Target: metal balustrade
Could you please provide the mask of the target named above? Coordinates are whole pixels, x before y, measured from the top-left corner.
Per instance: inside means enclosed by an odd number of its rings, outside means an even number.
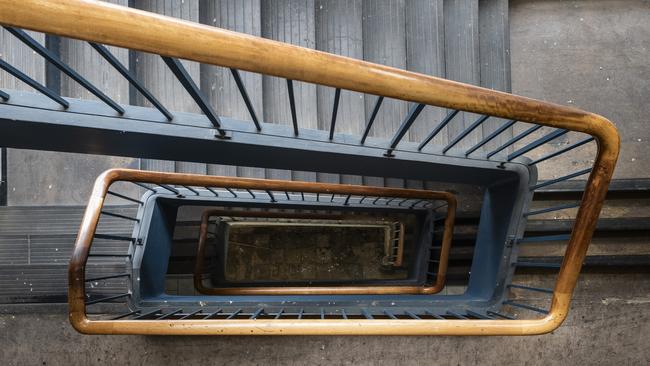
[[[110,320],[188,320],[203,316],[207,319],[238,319],[242,317],[263,318],[266,313],[259,311],[249,314],[238,308],[228,313],[228,306],[208,317],[198,308],[186,314],[183,309],[217,301],[222,302],[231,295],[272,295],[276,299],[269,302],[287,303],[280,295],[370,295],[435,294],[443,289],[453,231],[456,201],[453,194],[437,191],[254,179],[136,171],[137,170],[109,170],[98,178],[93,193],[95,203],[89,206],[84,216],[81,231],[70,266],[70,300],[73,316],[88,319],[87,306],[121,301],[128,305],[129,311]],[[271,286],[214,288],[203,285],[204,258],[209,218],[214,215],[225,215],[237,217],[324,219],[337,218],[339,222],[358,222],[362,216],[352,214],[361,212],[376,214],[418,215],[422,227],[416,236],[418,240],[409,246],[414,255],[410,261],[414,268],[406,280],[384,280],[385,284],[362,284],[330,286],[276,287]],[[202,216],[195,276],[195,285],[200,293],[211,296],[170,296],[164,292],[165,266],[169,260],[175,214],[180,206],[186,207],[199,206],[252,207],[266,209],[296,209],[300,212],[252,211],[213,209],[205,210]],[[129,243],[128,252],[124,253],[125,269],[117,273],[85,278],[86,263],[98,255],[92,246],[94,239],[115,240]],[[385,251],[398,262],[402,260],[404,245],[404,223],[390,221],[377,227],[386,228]],[[118,218],[132,222],[135,229],[130,237],[101,233],[101,216]],[[111,195],[119,199],[138,202],[141,207],[135,217],[112,213],[104,204],[106,197]],[[87,284],[117,279],[128,278],[124,292],[116,294],[98,293]],[[117,181],[129,182],[145,189],[143,197],[137,200],[112,190],[111,185]],[[444,228],[441,243],[433,243],[433,224],[441,221]],[[330,305],[321,307],[322,316],[332,316],[337,310]],[[342,214],[302,212],[302,210],[341,210]],[[291,317],[291,312],[286,311],[281,314],[275,314],[273,318]],[[100,325],[107,321],[94,318],[90,323]],[[299,317],[312,318],[311,310],[305,312]],[[165,311],[175,304],[186,307]],[[353,317],[356,311],[350,307],[347,314]],[[378,309],[363,309],[371,314]]]
[[[130,218],[136,226],[133,237],[114,237],[94,231],[106,194],[145,206],[146,198],[133,198],[107,188],[116,178],[151,184],[147,189],[149,195],[183,196],[184,201],[201,200],[209,194],[216,200],[226,191],[243,202],[290,205],[301,201],[290,192],[309,192],[306,183],[267,181],[269,188],[248,194],[238,177],[222,192],[213,188],[215,178],[198,176],[189,177],[158,173],[113,171],[101,176],[91,198],[70,267],[70,307],[72,323],[80,332],[122,334],[324,334],[503,335],[540,334],[555,330],[567,316],[573,291],[618,157],[620,139],[613,124],[601,116],[571,108],[254,37],[109,4],[81,1],[1,0],[0,23],[42,57],[94,94],[100,101],[63,98],[8,63],[0,62],[2,69],[35,89],[38,93],[2,90],[0,97],[0,144],[9,147],[92,153],[393,178],[452,184],[466,184],[482,187],[484,194],[469,285],[464,295],[331,295],[215,296],[201,300],[179,297],[171,308],[158,300],[140,296],[130,284],[124,293],[85,298],[83,269],[84,258],[102,255],[88,253],[93,237],[130,243],[131,251],[122,257],[130,264],[147,239],[134,235],[143,224],[142,217]],[[26,29],[87,41],[155,107],[148,108],[117,104],[20,29]],[[204,114],[170,112],[123,67],[114,62],[104,44],[160,55]],[[240,121],[219,116],[177,60],[183,59],[229,68],[252,120]],[[291,115],[290,125],[274,125],[258,119],[239,73],[244,71],[285,78]],[[301,129],[295,106],[301,102],[294,93],[294,81],[331,87],[334,102],[328,130]],[[376,100],[361,137],[336,132],[337,112],[341,89],[374,95]],[[527,207],[535,191],[588,174],[583,197],[578,203],[538,209]],[[558,235],[523,237],[527,217],[577,208],[572,231]],[[413,103],[391,139],[368,137],[387,97]],[[593,165],[538,183],[537,165],[559,163],[581,149],[594,149]],[[567,241],[563,263],[536,262],[517,258],[527,244]],[[447,112],[422,142],[404,141],[404,137],[425,108],[446,108]],[[526,268],[559,269],[553,289],[513,283],[513,274]],[[124,299],[132,307],[113,321],[89,319],[84,306]],[[431,144],[435,137],[458,121],[467,112],[479,115],[444,147]],[[494,117],[508,120],[468,149],[461,144]],[[357,203],[349,193],[337,197],[327,192],[338,206],[383,205],[378,201],[360,198]],[[415,200],[383,202],[390,209],[425,210],[433,208]],[[485,148],[507,130],[529,126],[496,148]],[[510,298],[512,293],[547,293],[549,301],[543,306],[524,297]],[[574,140],[564,147],[556,142]]]

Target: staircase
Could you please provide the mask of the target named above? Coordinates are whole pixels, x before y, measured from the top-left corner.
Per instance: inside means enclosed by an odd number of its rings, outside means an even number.
[[[383,178],[385,182],[433,182],[436,190],[418,190],[428,200],[443,199],[457,184],[477,188],[483,193],[467,291],[463,295],[384,293],[232,295],[171,296],[164,293],[165,267],[173,240],[173,220],[178,204],[208,206],[236,200],[242,208],[275,208],[279,205],[307,209],[335,204],[336,210],[381,208],[381,212],[394,210],[423,215],[435,231],[435,205],[425,206],[405,190],[282,180],[252,180],[169,173],[115,170],[100,175],[88,204],[71,261],[69,300],[72,324],[80,332],[110,334],[434,334],[501,335],[539,334],[555,330],[567,316],[572,293],[607,190],[619,151],[618,133],[609,121],[594,114],[443,79],[325,53],[106,4],[72,1],[54,6],[46,1],[5,2],[0,20],[7,31],[90,92],[97,100],[65,98],[3,60],[0,68],[35,89],[37,93],[4,89],[0,108],[0,144],[10,147],[91,153],[264,168],[271,172],[290,171]],[[50,52],[21,28],[85,40],[153,105],[152,109],[118,103]],[[153,96],[103,45],[122,47],[158,55],[202,113],[173,111]],[[225,118],[216,112],[179,58],[228,69],[249,115],[241,119]],[[241,76],[245,72],[274,77],[286,90],[277,97],[284,102],[288,125],[269,123],[257,112]],[[540,209],[528,209],[534,194],[542,189],[588,175],[582,198],[574,203]],[[371,110],[358,133],[337,132],[338,115],[343,92],[365,93]],[[100,231],[103,215],[117,217],[102,212],[107,195],[138,204],[138,215],[120,217],[135,224],[131,235],[127,236]],[[313,85],[332,101],[327,124],[304,127],[300,111],[303,85]],[[528,217],[578,208],[571,229],[561,234],[524,236]],[[106,240],[128,244],[128,251],[119,255],[126,271],[96,277],[86,276],[87,262],[117,255],[91,251],[102,247],[94,240]],[[526,261],[517,256],[526,244],[567,242],[562,263]],[[593,153],[593,164],[541,182],[537,178],[538,167],[559,165],[577,151]],[[549,288],[512,283],[514,271],[527,268],[558,269],[555,285]],[[432,258],[422,248],[413,259],[423,270],[409,280],[427,283],[444,276],[446,268],[421,265]],[[127,278],[125,292],[93,297],[87,283]],[[417,120],[433,110],[440,114],[425,137],[418,141],[405,140]],[[129,311],[107,318],[104,311],[96,316],[86,307],[122,300]],[[108,188],[116,181],[130,182],[147,191],[142,197],[130,197]],[[525,297],[510,298],[511,290],[532,294],[530,303]],[[386,137],[370,135],[374,128],[391,131]],[[453,217],[448,197],[445,228]],[[485,135],[479,134],[488,123],[498,126]],[[361,200],[374,188],[373,199],[372,204]],[[448,132],[449,139],[439,144],[442,131]],[[321,202],[319,195],[330,193],[329,202]],[[510,130],[519,131],[507,139],[501,135]],[[316,200],[306,200],[305,193],[317,194]],[[424,285],[416,282],[390,285]],[[405,109],[395,107],[409,101]]]

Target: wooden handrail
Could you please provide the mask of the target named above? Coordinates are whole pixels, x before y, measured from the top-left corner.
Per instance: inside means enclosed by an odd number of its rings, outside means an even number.
[[[286,44],[98,1],[69,0],[65,1],[39,0],[0,0],[0,24],[12,26],[215,65],[228,67],[431,105],[489,115],[585,133],[594,137],[598,145],[598,153],[586,187],[556,284],[549,314],[545,318],[537,320],[456,320],[452,321],[362,320],[349,321],[321,320],[300,321],[280,320],[268,323],[240,320],[214,324],[191,321],[173,327],[163,321],[143,331],[137,321],[123,321],[119,333],[152,334],[377,334],[535,334],[550,332],[559,326],[567,315],[572,294],[612,176],[619,153],[620,139],[615,126],[604,117],[577,109],[402,70]],[[110,322],[91,322],[86,319],[77,319],[72,321],[77,329],[87,332],[101,332],[112,326]],[[88,210],[101,207],[102,195],[92,197]],[[84,224],[92,226],[94,217],[84,218]]]
[[[377,286],[372,289],[360,287],[348,287],[356,292],[341,290],[338,294],[361,293],[406,293],[401,291],[417,291],[422,294],[439,292],[445,285],[447,265],[453,232],[457,202],[455,197],[452,193],[441,191],[363,186],[352,185],[244,178],[213,176],[145,171],[125,169],[111,169],[100,175],[96,181],[82,221],[73,253],[70,261],[68,274],[69,282],[68,299],[71,324],[79,331],[93,333],[121,333],[121,331],[100,321],[88,320],[86,313],[85,268],[109,187],[115,182],[122,181],[168,185],[176,185],[238,189],[281,191],[327,194],[352,195],[379,197],[404,198],[422,200],[440,200],[446,202],[447,212],[444,223],[444,230],[437,276],[434,285],[414,288],[403,286],[400,290],[390,286]],[[207,216],[204,211],[202,222],[202,233],[204,225],[206,232],[209,210]],[[327,288],[313,288],[313,291],[327,293]],[[153,323],[148,321],[143,330]],[[256,293],[270,294],[261,290]]]
[[[588,133],[616,147],[618,142],[615,126],[603,117],[574,108],[540,101],[480,87],[323,52],[144,11],[104,2],[85,0],[0,0],[0,24],[157,54],[286,78],[431,105],[462,110]]]

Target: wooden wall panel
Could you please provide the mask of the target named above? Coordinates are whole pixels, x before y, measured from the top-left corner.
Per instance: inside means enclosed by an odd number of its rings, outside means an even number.
[[[443,5],[443,0],[412,0],[407,2],[406,10],[406,68],[411,71],[439,77],[445,77],[445,43]],[[409,131],[408,140],[418,142],[424,139],[446,114],[444,109],[429,106],[424,109]],[[442,144],[447,142],[446,136],[441,135],[433,139],[432,143]]]
[[[262,33],[263,37],[309,48],[315,48],[315,25],[314,0],[268,0],[262,2]],[[292,121],[286,80],[274,77],[264,76],[263,81],[264,105],[264,120],[268,122],[291,125]],[[317,117],[316,85],[299,82],[293,82],[298,128],[317,129]],[[304,172],[292,172],[287,170],[267,169],[266,174],[268,178],[282,179],[315,180],[317,174]]]
[[[261,7],[260,0],[217,0],[201,0],[199,4],[200,14],[199,13],[200,23],[257,36],[261,36]],[[245,120],[251,120],[249,112],[240,93],[229,69],[215,66],[202,64],[200,70],[201,88],[220,115]],[[241,76],[258,118],[260,119],[264,116],[262,86],[262,75],[246,72],[240,72]],[[261,168],[240,167],[210,164],[208,168],[208,174],[264,178],[265,170]]]
[[[316,4],[316,48],[323,51],[363,60],[363,27],[362,18],[363,4],[362,0],[347,1],[343,0],[318,0]],[[350,91],[341,91],[337,113],[335,128],[335,133],[341,133],[361,135],[364,130],[366,118],[365,113],[364,94]],[[335,90],[331,88],[319,86],[317,90],[318,104],[318,129],[329,131],[332,118]],[[362,178],[359,176],[318,173],[319,181],[348,183],[349,184],[362,184]]]
[[[476,85],[480,84],[479,49],[479,21],[478,0],[445,0],[444,6],[445,46],[446,78],[453,80]],[[468,113],[460,113],[447,127],[449,142],[475,121],[479,116]],[[471,146],[478,142],[481,134],[477,130],[456,146],[465,147]]]
[[[29,48],[3,28],[0,28],[0,58],[7,62],[41,83],[45,83],[45,62],[43,58],[36,54]],[[29,91],[33,91],[33,89],[4,71],[0,71],[0,87],[4,89],[13,89]],[[30,31],[27,33],[44,45],[45,39],[44,34]]]
[[[47,201],[39,193],[39,186],[42,181],[40,177],[34,179],[37,167],[29,168],[27,172],[29,178],[17,176],[24,167],[25,162],[32,161],[32,157],[41,155],[39,151],[28,150],[6,149],[2,152],[6,154],[6,168],[7,176],[2,176],[2,184],[6,184],[7,200],[7,205],[24,205],[33,202],[41,203]],[[12,65],[39,82],[45,85],[45,61],[3,28],[0,28],[0,58]],[[0,88],[30,91],[35,90],[4,71],[0,71]],[[27,32],[36,40],[44,44],[45,38],[44,34],[33,32]],[[0,165],[4,163],[1,159]]]
[[[370,0],[364,0],[363,7],[363,47],[365,60],[403,69],[406,68],[406,51],[405,0],[374,1]],[[385,99],[373,125],[370,135],[390,139],[395,133],[408,111],[408,102],[389,99]],[[403,186],[404,182],[400,179],[367,178],[364,179],[364,183],[370,185],[384,185],[398,187]],[[375,98],[365,98],[366,116],[370,116],[375,103]],[[387,172],[387,176],[391,175]]]
[[[443,0],[412,0],[408,2],[405,10],[406,22],[406,68],[411,71],[441,77],[445,77],[445,46]],[[422,142],[447,113],[445,109],[427,106],[421,113],[416,121],[411,127],[408,134],[403,140]],[[435,145],[446,144],[447,136],[441,133],[433,139],[425,149],[426,152]],[[410,188],[422,188],[425,184],[420,181],[407,180],[406,185]]]
[[[129,82],[123,77],[97,52],[86,42],[67,38],[60,38],[59,50],[62,61],[66,63],[94,85],[105,94],[119,104],[129,104]],[[100,100],[83,87],[66,75],[62,73],[61,78],[61,95],[75,98]],[[128,66],[129,60],[129,50],[110,46],[107,47],[116,58],[126,66]],[[109,0],[110,3],[126,6],[128,5],[128,0]]]
[[[135,73],[140,81],[171,111],[193,112],[200,113],[200,109],[165,64],[159,56],[138,52],[134,56]],[[199,22],[198,0],[185,0],[181,1],[169,0],[135,0],[132,5],[136,8],[182,19]],[[203,174],[207,173],[207,164],[197,163],[160,161],[148,159],[142,159],[142,168],[148,170],[172,171]],[[187,71],[199,86],[200,67],[198,63],[182,61]],[[149,102],[138,94],[135,101],[139,105],[151,106]]]
[[[491,89],[509,92],[511,91],[510,62],[509,22],[508,5],[508,0],[479,0],[480,74],[480,85]],[[482,148],[483,152],[491,151],[504,143],[512,137],[512,129],[508,129]],[[508,121],[496,118],[489,118],[482,126],[483,135],[486,136]]]

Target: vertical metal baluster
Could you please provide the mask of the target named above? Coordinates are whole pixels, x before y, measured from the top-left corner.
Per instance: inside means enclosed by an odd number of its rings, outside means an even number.
[[[443,149],[441,153],[445,154],[452,148],[479,126],[491,116],[484,115],[480,117],[466,129],[463,131]]]
[[[41,84],[36,81],[16,68],[4,61],[5,60],[0,59],[0,68],[4,70],[21,81],[43,94],[66,109],[69,108],[69,103],[64,99],[52,90]],[[7,98],[2,98],[8,101],[9,97],[7,94]]]
[[[209,103],[207,99],[200,90],[182,64],[178,59],[170,57],[161,56],[165,63],[182,85],[208,119],[217,130],[219,134],[219,137],[226,138],[226,133],[222,128],[220,118]]]
[[[384,98],[383,96],[379,96],[374,106],[370,117],[366,125],[364,132],[360,141],[360,143],[362,146],[365,142],[371,128],[375,120]]]
[[[454,110],[445,117],[419,145],[418,147],[418,151],[422,150],[448,123],[460,112],[458,110]]]
[[[147,90],[123,64],[110,52],[110,50],[103,45],[92,42],[88,42],[90,46],[94,49],[117,71],[137,90],[157,109],[163,114],[168,121],[173,120],[173,115]]]
[[[122,107],[106,95],[91,83],[62,61],[53,53],[30,36],[24,31],[20,29],[5,26],[4,28],[9,32],[34,51],[40,55],[57,68],[90,92],[111,108],[121,115],[125,112]]]
[[[329,140],[333,140],[338,109],[341,90],[340,88],[336,88],[333,109],[330,127],[329,136]]]
[[[262,128],[256,114],[253,106],[246,89],[244,85],[238,70],[233,68],[229,68],[234,79],[246,106],[258,132],[262,130]]]
[[[293,127],[294,131],[294,135],[297,136],[299,135],[299,131],[298,126],[296,110],[294,92],[293,86],[293,82],[291,79],[287,79],[287,84],[288,94],[290,106]]]
[[[392,139],[389,148],[384,156],[390,157],[394,156],[392,153],[419,115],[426,105],[424,104],[414,104],[410,109],[407,115],[399,127],[397,132]]]

